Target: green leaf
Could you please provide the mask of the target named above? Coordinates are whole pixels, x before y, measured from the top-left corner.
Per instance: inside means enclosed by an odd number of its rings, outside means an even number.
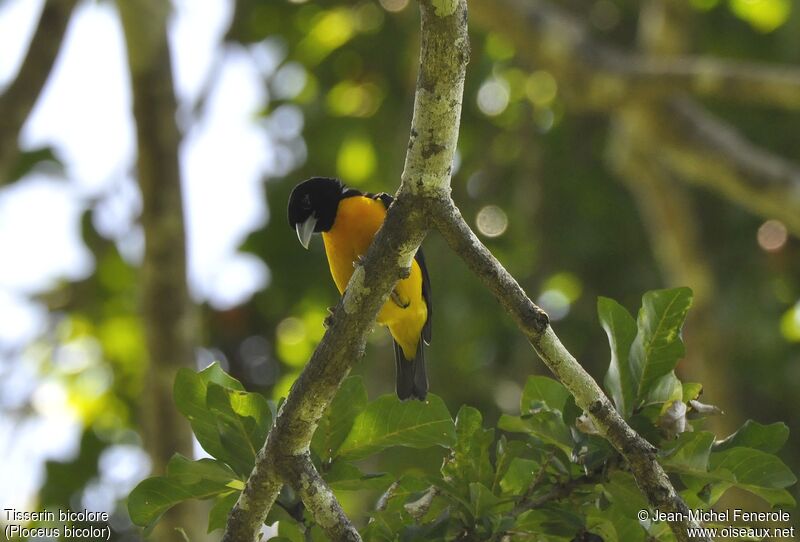
[[[216,420],[210,415],[206,401],[207,390],[209,382],[216,382],[220,384],[229,379],[234,382],[227,381],[227,386],[236,389],[244,389],[239,382],[231,378],[222,371],[218,364],[214,363],[200,373],[184,368],[178,370],[175,381],[173,391],[174,400],[179,411],[190,421],[194,433],[202,447],[211,455],[218,458],[225,455],[225,451],[219,439],[216,426]]]
[[[281,542],[306,542],[305,533],[298,522],[293,518],[290,520],[283,520],[278,522],[278,537],[269,539],[271,542],[277,539]]]
[[[331,488],[338,490],[357,490],[372,489],[385,490],[391,482],[391,477],[385,473],[364,474],[359,468],[352,464],[342,461],[335,461],[331,466],[324,474],[324,478]]]
[[[208,481],[223,485],[229,489],[240,490],[244,489],[244,484],[227,465],[217,460],[209,458],[204,458],[196,461],[192,461],[177,453],[171,459],[167,467],[167,473],[170,478],[186,486]]]
[[[794,505],[794,499],[783,489],[796,483],[797,479],[788,468],[778,457],[762,451],[750,448],[735,447],[721,452],[711,453],[710,468],[712,474],[723,478],[725,472],[731,475],[730,481],[735,485],[763,498],[772,506],[783,505]]]
[[[610,496],[611,501],[616,505],[624,517],[635,518],[638,511],[649,507],[648,503],[639,489],[633,476],[631,473],[615,470],[610,473],[608,481],[603,484],[603,488]]]
[[[394,542],[398,539],[398,535],[408,523],[408,515],[405,510],[406,503],[420,498],[430,486],[429,482],[413,477],[405,476],[391,485],[388,489],[378,500],[376,507],[376,512],[372,513],[369,523],[362,532],[365,541],[377,540]]]
[[[11,182],[19,180],[44,163],[48,165],[50,170],[63,175],[64,168],[64,164],[57,155],[53,147],[48,146],[26,151],[20,151],[13,165],[10,169],[7,180],[0,180],[0,186],[4,181]]]
[[[403,530],[405,522],[401,513],[395,510],[382,510],[373,513],[370,518],[369,522],[361,533],[365,541],[370,542],[378,541],[381,542],[394,542],[399,539],[397,533]]]
[[[648,392],[643,401],[645,406],[682,400],[683,392],[682,384],[673,371],[669,371],[666,375],[664,375],[657,380]]]
[[[636,397],[636,386],[632,375],[629,360],[630,350],[637,333],[636,322],[626,309],[612,299],[604,297],[599,297],[597,306],[598,316],[602,326],[607,335],[611,351],[611,359],[604,381],[605,387],[609,392],[619,412],[626,418],[632,413]]]
[[[446,536],[450,522],[450,511],[445,509],[432,521],[419,524],[407,524],[402,528],[399,540],[406,542],[430,542],[439,541],[443,542],[448,539]]]
[[[710,433],[685,433],[678,439],[679,444],[663,462],[664,466],[667,470],[680,473],[683,481],[696,495],[705,494],[704,501],[713,504],[729,487],[738,487],[759,496],[773,506],[794,504],[794,499],[785,489],[796,482],[796,478],[782,461],[772,454],[751,448],[735,447],[719,452],[706,453],[711,447],[714,436]]]
[[[707,432],[684,432],[679,435],[674,444],[667,453],[667,457],[662,462],[664,467],[668,470],[675,470],[687,472],[707,472],[711,447],[714,441],[714,437],[713,433]]]
[[[550,540],[550,537],[557,537],[562,536],[571,538],[584,527],[582,517],[572,511],[561,508],[540,508],[524,512],[517,517],[514,530],[532,533],[542,534],[546,533],[548,537],[544,540]]]
[[[429,489],[430,483],[423,479],[411,476],[404,476],[391,485],[378,501],[376,508],[382,509],[399,511],[403,509],[405,503],[420,497],[423,493]]]
[[[458,484],[466,495],[469,482],[480,482],[491,486],[494,470],[489,458],[489,449],[494,440],[494,429],[484,430],[482,424],[482,416],[477,409],[464,405],[460,409],[456,419],[456,430],[457,440],[450,457],[446,458],[441,470],[444,479]]]
[[[471,515],[476,519],[488,514],[490,510],[501,503],[501,500],[493,494],[489,488],[480,483],[469,483],[470,511]]]
[[[778,422],[768,425],[763,425],[752,420],[747,420],[737,431],[722,441],[716,444],[714,448],[715,451],[723,451],[735,447],[740,447],[753,448],[770,453],[776,453],[783,447],[787,440],[789,435],[789,429],[783,422]]]
[[[647,528],[648,540],[668,542],[675,542],[676,539],[673,533],[669,522],[664,521],[662,522],[651,522]]]
[[[233,490],[242,488],[242,483],[226,465],[213,459],[202,459],[194,462],[176,453],[168,463],[166,475],[146,479],[136,486],[128,498],[128,509],[131,519],[135,524],[145,527],[152,526],[170,508],[183,501],[191,499],[204,499],[231,492]]]
[[[636,520],[636,514],[628,515],[620,510],[616,505],[613,505],[603,511],[595,507],[591,507],[587,510],[586,527],[587,531],[600,536],[604,542],[644,542],[646,532]]]
[[[528,489],[541,466],[539,462],[529,459],[517,457],[512,459],[509,466],[499,484],[502,491],[507,494],[516,495],[520,495]]]
[[[225,528],[229,514],[233,507],[236,503],[241,492],[239,491],[233,491],[226,494],[220,494],[217,498],[209,513],[208,530],[209,534],[215,530]]]
[[[360,459],[392,446],[402,446],[416,448],[424,448],[434,446],[452,447],[456,441],[455,426],[447,408],[440,397],[430,394],[426,402],[414,401],[400,402],[395,395],[384,395],[368,405],[356,418],[350,431],[339,449],[339,456],[351,459]]]
[[[247,478],[255,464],[255,457],[265,440],[271,424],[271,412],[267,400],[260,394],[228,389],[214,383],[209,383],[207,394],[208,409],[215,419],[220,442],[225,450],[225,455],[221,458],[233,467],[236,472]]]
[[[575,449],[573,453],[573,461],[582,466],[585,470],[590,471],[601,470],[612,457],[616,456],[616,452],[609,442],[604,438],[594,435],[584,435],[582,439],[576,443]]]
[[[682,400],[687,403],[691,400],[697,400],[701,393],[703,389],[703,385],[699,383],[682,383]]]
[[[520,411],[523,415],[533,411],[537,411],[543,408],[554,411],[563,412],[569,395],[569,393],[561,383],[551,378],[543,376],[533,375],[528,378],[521,398],[520,407]]]
[[[674,369],[678,361],[684,354],[684,346],[680,336],[680,332],[687,312],[692,302],[692,291],[688,288],[675,288],[673,289],[650,291],[643,296],[643,303],[637,319],[637,334],[632,346],[630,356],[631,373],[636,390],[636,402],[641,401],[662,377]]]
[[[570,430],[564,423],[560,413],[544,410],[528,415],[519,417],[503,414],[498,422],[498,427],[504,431],[529,434],[548,444],[556,445],[569,454],[571,453],[574,443]]]
[[[360,375],[345,379],[327,411],[321,420],[312,440],[312,448],[323,462],[335,458],[340,446],[350,431],[356,416],[366,408],[368,401],[366,388]]]
[[[533,447],[530,443],[518,440],[509,441],[505,435],[501,435],[497,440],[495,459],[496,465],[493,486],[491,487],[496,488],[509,469],[511,464],[515,458],[522,457],[528,457],[538,452],[538,449]]]
[[[243,478],[248,476],[253,467],[256,451],[262,446],[272,421],[272,417],[268,402],[261,394],[246,392],[238,381],[228,375],[215,363],[199,373],[186,369],[178,370],[174,387],[174,398],[179,411],[189,420],[199,443],[210,455],[227,463]]]

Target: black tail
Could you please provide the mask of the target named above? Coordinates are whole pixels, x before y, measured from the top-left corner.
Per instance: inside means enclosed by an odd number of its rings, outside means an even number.
[[[424,341],[420,338],[415,357],[414,359],[408,360],[405,357],[402,349],[397,342],[394,342],[394,346],[396,366],[396,390],[398,397],[402,400],[406,400],[412,397],[421,401],[425,400],[428,389],[428,382],[425,363],[423,345]]]

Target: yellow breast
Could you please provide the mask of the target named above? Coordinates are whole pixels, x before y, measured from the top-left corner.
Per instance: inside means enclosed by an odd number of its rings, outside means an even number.
[[[354,270],[353,262],[365,255],[375,234],[382,224],[386,214],[386,210],[382,202],[362,196],[352,196],[340,201],[333,226],[330,231],[322,233],[330,269],[335,283],[339,291],[343,293]],[[399,343],[408,359],[413,359],[422,329],[427,319],[427,307],[422,296],[422,274],[418,264],[414,259],[409,277],[399,281],[394,290],[396,297],[405,308],[401,307],[390,298],[383,306],[378,316],[378,322],[388,326],[395,340]]]

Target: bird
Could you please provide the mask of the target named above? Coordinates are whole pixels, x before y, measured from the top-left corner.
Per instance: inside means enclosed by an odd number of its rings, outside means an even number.
[[[289,224],[296,232],[301,245],[308,250],[313,233],[321,233],[331,274],[338,291],[343,294],[355,267],[366,253],[374,236],[382,224],[393,199],[391,195],[365,193],[348,187],[338,179],[325,177],[313,177],[298,184],[290,194],[287,211]],[[396,394],[402,401],[411,398],[424,401],[428,391],[428,380],[423,346],[430,344],[432,307],[430,281],[422,249],[415,254],[408,277],[399,280],[378,314],[377,322],[388,327],[393,340],[396,370]]]

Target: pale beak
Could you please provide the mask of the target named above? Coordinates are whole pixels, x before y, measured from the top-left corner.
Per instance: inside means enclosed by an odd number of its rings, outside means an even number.
[[[318,219],[312,215],[302,223],[296,223],[296,230],[299,241],[304,248],[308,249],[312,234],[314,233],[314,229]]]

